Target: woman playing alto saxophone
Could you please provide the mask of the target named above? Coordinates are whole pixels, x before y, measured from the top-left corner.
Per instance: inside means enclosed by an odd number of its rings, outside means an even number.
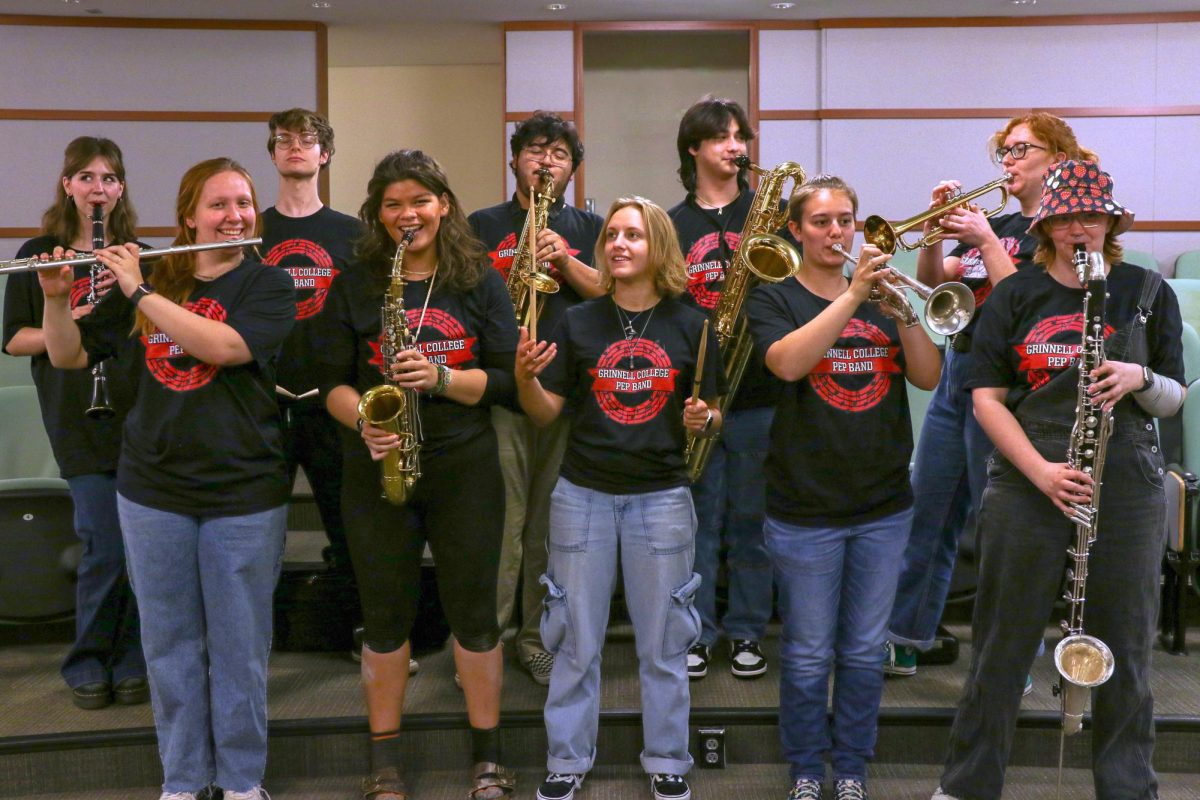
[[[454,657],[465,695],[474,751],[471,798],[492,800],[512,793],[514,776],[500,765],[498,722],[502,666],[496,610],[496,578],[502,534],[504,493],[489,405],[513,399],[513,361],[518,337],[511,303],[502,278],[486,264],[486,251],[473,235],[440,164],[420,150],[402,150],[385,156],[375,168],[359,216],[368,229],[355,254],[364,268],[342,272],[332,283],[321,340],[328,344],[319,355],[322,393],[331,414],[345,427],[342,508],[364,616],[362,668],[370,732],[370,771],[363,785],[363,797],[391,800],[406,798],[398,737],[409,668],[409,636],[416,613],[422,552],[427,539],[436,560],[439,594],[455,639]],[[357,407],[362,393],[384,382],[421,393],[421,475],[402,507],[380,498],[378,461],[401,444],[401,435],[362,421]],[[392,375],[383,376],[382,341],[394,339],[395,331],[381,331],[381,311],[397,245],[412,234],[403,259],[403,303],[412,344],[389,357]]]
[[[980,515],[980,579],[972,635],[975,654],[951,732],[947,760],[937,798],[999,799],[1024,683],[1059,591],[1067,548],[1076,533],[1070,516],[1076,506],[1087,506],[1095,488],[1091,476],[1065,462],[1081,389],[1115,416],[1114,432],[1108,442],[1096,540],[1090,554],[1086,632],[1107,644],[1115,659],[1115,674],[1094,692],[1092,746],[1096,797],[1100,800],[1156,797],[1157,780],[1152,765],[1153,715],[1149,670],[1163,543],[1163,463],[1151,419],[1176,414],[1184,397],[1180,313],[1175,295],[1157,274],[1123,262],[1117,235],[1131,227],[1132,215],[1112,198],[1112,179],[1093,162],[1066,160],[1052,167],[1045,179],[1040,208],[1029,230],[1038,239],[1034,260],[1041,268],[1020,271],[997,286],[985,308],[974,338],[975,365],[968,379],[978,420],[998,448],[991,460]],[[1081,382],[1076,361],[1082,342],[1084,292],[1072,261],[1077,246],[1103,254],[1107,272],[1105,361]]]

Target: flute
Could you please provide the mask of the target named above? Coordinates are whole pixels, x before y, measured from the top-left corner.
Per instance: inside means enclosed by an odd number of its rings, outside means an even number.
[[[4,274],[62,268],[67,266],[88,265],[99,262],[93,254],[73,258],[43,261],[37,256],[20,259],[0,260],[0,274]],[[156,249],[150,248],[141,251],[140,256],[141,260],[151,260],[167,256],[202,251],[259,245],[262,241],[261,237],[256,237],[219,242],[179,245]]]

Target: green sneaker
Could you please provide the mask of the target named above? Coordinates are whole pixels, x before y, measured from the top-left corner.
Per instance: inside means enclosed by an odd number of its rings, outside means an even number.
[[[891,642],[885,642],[886,655],[883,667],[884,674],[896,676],[911,676],[915,674],[917,667],[917,650],[913,647],[902,645],[896,645]]]

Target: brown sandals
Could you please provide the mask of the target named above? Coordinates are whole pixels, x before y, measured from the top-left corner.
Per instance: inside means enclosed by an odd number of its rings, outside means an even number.
[[[362,780],[362,795],[365,800],[409,800],[407,788],[396,767],[386,767]]]
[[[475,764],[474,771],[474,788],[470,790],[468,797],[472,800],[500,800],[512,794],[515,790],[516,774],[510,770],[494,762],[480,762]]]

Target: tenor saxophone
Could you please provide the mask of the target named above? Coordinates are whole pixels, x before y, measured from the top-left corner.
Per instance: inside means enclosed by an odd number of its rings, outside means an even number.
[[[554,202],[552,174],[548,168],[543,167],[536,171],[543,190],[533,192],[527,217],[516,248],[507,280],[507,287],[513,303],[518,325],[528,327],[536,311],[537,293],[551,294],[560,291],[559,282],[541,269],[541,265],[535,261],[536,251],[536,235],[547,226],[549,209]]]
[[[789,178],[793,179],[792,194],[805,181],[806,175],[802,167],[794,162],[785,162],[770,170],[763,170],[743,155],[738,160],[739,167],[746,167],[762,176],[754,201],[743,228],[738,247],[727,270],[722,291],[713,313],[714,324],[727,391],[716,400],[716,408],[725,409],[733,399],[752,354],[753,344],[742,309],[749,291],[757,281],[777,283],[799,272],[801,258],[795,247],[774,233],[788,222],[786,210],[779,207],[785,182]],[[689,435],[685,454],[688,460],[688,475],[692,482],[698,480],[706,465],[717,437],[701,438]]]
[[[1084,615],[1089,551],[1097,537],[1101,483],[1107,444],[1113,428],[1113,410],[1104,411],[1088,392],[1095,381],[1090,373],[1105,361],[1104,342],[1106,283],[1103,253],[1087,253],[1082,245],[1077,245],[1073,263],[1085,290],[1082,347],[1080,355],[1076,416],[1067,452],[1067,462],[1071,468],[1086,472],[1095,481],[1089,503],[1072,504],[1070,517],[1075,526],[1075,534],[1068,552],[1065,598],[1069,615],[1061,624],[1064,636],[1055,648],[1054,661],[1061,678],[1056,690],[1061,699],[1063,735],[1073,735],[1081,729],[1083,713],[1091,688],[1101,685],[1111,677],[1114,667],[1114,657],[1109,647],[1099,639],[1084,633]]]
[[[366,423],[383,429],[399,437],[399,448],[388,451],[381,463],[383,498],[393,505],[404,505],[410,497],[416,482],[421,477],[420,454],[422,435],[417,391],[396,386],[392,377],[398,353],[414,347],[403,298],[405,283],[403,276],[403,261],[405,252],[415,234],[407,230],[397,247],[393,260],[390,281],[381,310],[381,327],[380,348],[384,383],[369,389],[362,395],[358,404],[359,417]]]

